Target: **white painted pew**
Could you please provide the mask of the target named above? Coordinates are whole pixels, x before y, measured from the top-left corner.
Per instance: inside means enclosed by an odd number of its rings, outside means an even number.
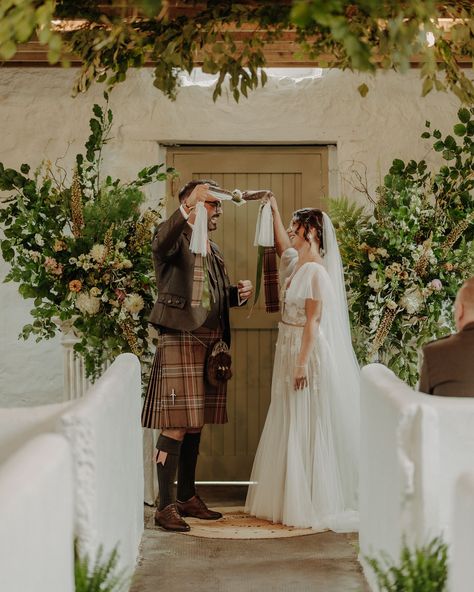
[[[57,434],[43,434],[30,440],[21,447],[0,466],[0,590],[7,592],[74,592],[74,564],[73,541],[74,510],[72,460],[70,446],[64,437]]]
[[[454,497],[453,525],[451,557],[449,576],[449,591],[454,592],[472,592],[474,585],[474,470],[469,473],[462,473],[457,482]]]
[[[120,555],[120,567],[131,571],[135,565],[143,529],[143,459],[142,430],[140,421],[141,405],[141,381],[139,361],[133,354],[122,354],[82,399],[61,404],[16,409],[12,408],[0,409],[0,462],[4,461],[24,442],[42,432],[54,431],[63,435],[70,442],[73,459],[75,514],[75,534],[78,538],[81,551],[94,557],[99,546],[103,546],[106,554],[117,544]],[[29,477],[33,482],[38,476],[33,473]]]
[[[409,545],[421,545],[440,533],[449,544],[453,538],[452,520],[454,489],[457,478],[464,471],[474,470],[474,399],[468,398],[437,397],[416,392],[401,381],[385,366],[373,364],[362,369],[361,388],[361,454],[360,477],[360,558],[369,582],[374,587],[373,577],[364,560],[364,556],[380,555],[381,550],[397,560],[404,536]]]

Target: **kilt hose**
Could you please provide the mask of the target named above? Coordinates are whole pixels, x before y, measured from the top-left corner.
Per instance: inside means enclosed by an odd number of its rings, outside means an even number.
[[[217,387],[210,385],[205,378],[205,362],[209,346],[222,337],[223,331],[201,328],[191,333],[176,331],[165,332],[159,336],[142,413],[142,426],[156,429],[169,428],[197,428],[209,423],[223,424],[227,422],[226,400],[227,382]]]

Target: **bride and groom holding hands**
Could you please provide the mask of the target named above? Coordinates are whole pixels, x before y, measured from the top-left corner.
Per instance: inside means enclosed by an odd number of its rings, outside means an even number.
[[[333,225],[329,217],[319,209],[307,208],[295,211],[287,229],[283,223],[274,196],[269,192],[263,200],[270,204],[273,216],[275,246],[280,259],[280,321],[273,369],[271,402],[255,458],[245,510],[253,515],[286,525],[344,532],[357,530],[359,402],[359,368],[352,348],[342,265]],[[155,514],[155,524],[172,531],[188,531],[189,527],[184,518],[188,516],[209,520],[219,519],[221,514],[208,508],[195,490],[195,474],[202,428],[206,423],[226,423],[226,380],[208,380],[206,365],[209,350],[218,339],[230,344],[229,308],[245,304],[254,290],[248,279],[231,286],[219,248],[210,240],[205,258],[210,296],[208,308],[196,303],[196,288],[203,279],[190,246],[197,207],[200,201],[206,209],[208,231],[215,231],[223,204],[208,191],[217,186],[213,181],[199,180],[188,183],[179,192],[180,207],[157,228],[153,240],[153,256],[158,296],[149,320],[160,333],[142,414],[143,426],[161,430],[156,446],[156,461],[159,489],[159,505]],[[177,476],[176,500],[172,491]]]

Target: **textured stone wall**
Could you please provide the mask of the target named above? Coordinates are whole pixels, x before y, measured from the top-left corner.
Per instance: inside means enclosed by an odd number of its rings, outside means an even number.
[[[331,190],[333,194],[344,194],[356,199],[362,198],[352,186],[351,171],[354,164],[364,177],[366,171],[369,190],[373,193],[394,157],[410,158],[435,157],[429,153],[430,143],[419,139],[426,119],[431,119],[443,132],[450,129],[459,106],[455,96],[438,93],[422,99],[418,71],[403,76],[392,73],[381,73],[372,78],[330,70],[322,78],[294,80],[270,78],[268,85],[237,105],[226,94],[213,105],[210,86],[185,85],[180,91],[177,102],[170,102],[152,86],[151,71],[143,71],[133,75],[112,93],[111,103],[115,118],[114,137],[107,150],[106,165],[108,172],[125,180],[132,178],[141,167],[163,159],[165,151],[159,143],[330,143],[336,146],[331,163]],[[44,159],[55,161],[58,156],[63,156],[61,164],[69,169],[88,135],[88,123],[92,104],[101,100],[103,88],[97,87],[76,98],[70,97],[75,71],[55,69],[0,69],[0,161],[13,168],[25,162],[34,166]],[[17,341],[17,335],[29,318],[30,303],[22,300],[13,284],[0,284],[0,405],[6,406],[35,404],[62,400],[62,361],[59,340],[39,343]],[[361,99],[356,89],[365,80],[371,90],[365,99]],[[154,187],[149,192],[151,204],[162,191],[163,187]],[[4,277],[8,267],[0,260],[0,278]]]

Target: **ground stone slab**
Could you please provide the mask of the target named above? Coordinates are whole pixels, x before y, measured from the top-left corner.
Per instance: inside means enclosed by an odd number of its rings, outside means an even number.
[[[156,592],[162,590],[169,592],[278,592],[369,592],[357,560],[357,536],[350,534],[338,534],[330,532],[287,538],[233,540],[192,537],[147,527],[142,543],[140,560],[133,581],[130,592]],[[148,525],[151,510],[147,510]]]

